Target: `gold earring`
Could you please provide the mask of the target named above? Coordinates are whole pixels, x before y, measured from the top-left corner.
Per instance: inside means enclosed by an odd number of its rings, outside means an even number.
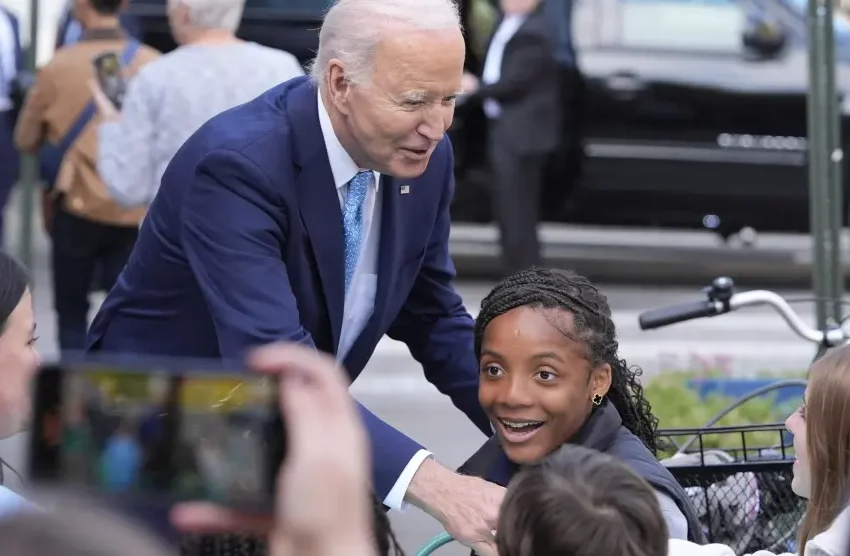
[[[600,406],[602,402],[603,398],[602,394],[596,393],[592,396],[592,403],[597,406]]]

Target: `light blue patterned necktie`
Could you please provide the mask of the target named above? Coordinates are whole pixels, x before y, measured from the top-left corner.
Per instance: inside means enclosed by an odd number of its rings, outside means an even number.
[[[347,196],[343,212],[343,219],[345,250],[345,290],[347,294],[358,261],[363,232],[365,199],[372,176],[372,171],[360,171],[349,181]]]

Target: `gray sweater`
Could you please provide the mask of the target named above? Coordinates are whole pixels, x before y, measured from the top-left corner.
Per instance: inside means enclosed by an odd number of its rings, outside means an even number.
[[[272,87],[304,73],[296,58],[289,53],[248,42],[213,45],[188,45],[180,47],[146,66],[129,82],[120,121],[103,122],[99,129],[98,171],[114,200],[124,206],[146,205],[152,201],[159,187],[161,177],[171,159],[184,142],[203,124],[217,114],[253,99]]]

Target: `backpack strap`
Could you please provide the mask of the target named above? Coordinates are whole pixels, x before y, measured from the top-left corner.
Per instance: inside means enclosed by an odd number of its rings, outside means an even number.
[[[85,107],[69,130],[63,138],[58,147],[63,154],[70,148],[91,120],[95,114],[97,109],[93,98]],[[127,42],[121,56],[122,66],[125,67],[131,64],[141,44],[136,40],[131,38]]]
[[[96,114],[97,108],[93,98],[85,106],[67,132],[57,145],[46,144],[41,148],[40,157],[40,172],[49,190],[55,185],[64,156]],[[127,42],[121,56],[122,65],[125,67],[131,64],[141,44],[136,39],[130,38]]]

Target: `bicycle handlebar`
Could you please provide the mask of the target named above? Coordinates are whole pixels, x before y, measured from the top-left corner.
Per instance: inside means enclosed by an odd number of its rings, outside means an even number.
[[[707,299],[700,301],[684,303],[648,311],[638,315],[639,327],[643,330],[654,329],[690,320],[720,315],[746,307],[761,305],[769,305],[779,313],[794,332],[805,340],[830,347],[841,345],[850,340],[850,334],[841,327],[835,327],[822,331],[811,327],[802,320],[784,298],[774,292],[765,290],[756,290],[738,293],[734,293],[734,282],[729,278],[723,277],[715,280],[712,285],[704,290]]]

